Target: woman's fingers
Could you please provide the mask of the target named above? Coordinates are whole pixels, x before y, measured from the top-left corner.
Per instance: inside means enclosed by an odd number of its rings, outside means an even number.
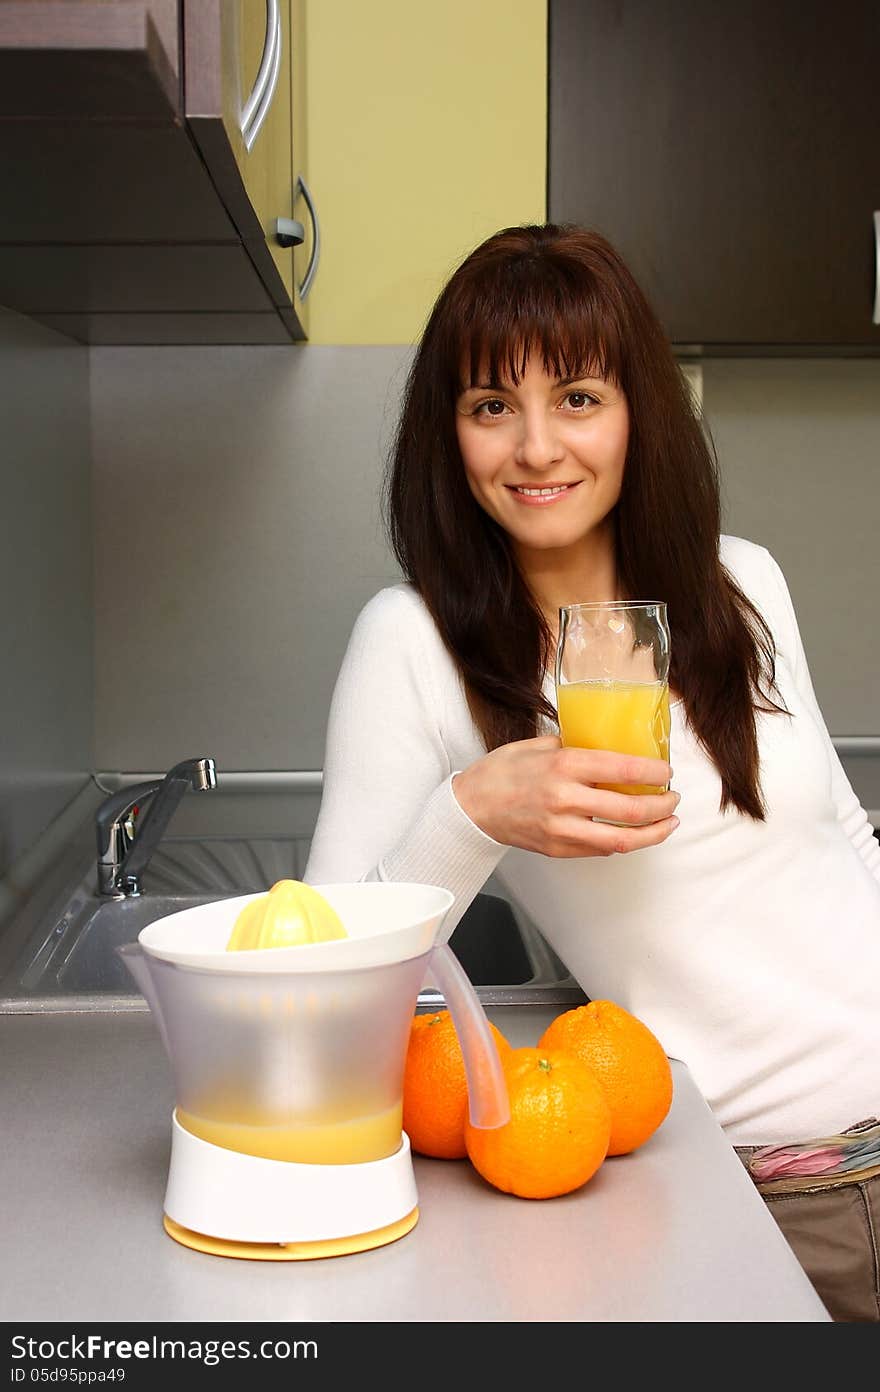
[[[559,822],[556,833],[552,840],[552,848],[544,853],[561,858],[599,857],[623,854],[661,844],[669,837],[679,824],[678,817],[671,816],[642,826],[624,826],[588,819],[573,817]]]
[[[578,789],[578,796],[584,815],[610,822],[618,822],[632,826],[642,826],[673,816],[681,796],[673,790],[657,794],[630,794],[590,787]]]
[[[560,747],[556,756],[559,764],[571,777],[582,783],[664,787],[671,781],[672,769],[665,760],[628,755],[602,750],[588,750],[571,747]]]
[[[558,754],[559,772],[564,774],[556,785],[555,824],[547,824],[549,854],[568,857],[621,854],[663,843],[679,825],[675,812],[681,796],[673,790],[655,793],[618,791],[596,786],[606,782],[625,787],[661,787],[669,782],[673,772],[666,761],[622,755],[613,752],[566,749]]]

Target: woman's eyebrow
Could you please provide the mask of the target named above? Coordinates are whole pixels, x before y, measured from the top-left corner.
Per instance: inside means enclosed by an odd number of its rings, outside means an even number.
[[[508,389],[503,384],[489,380],[475,382],[462,388],[461,395],[465,395],[469,392],[482,391],[503,391]]]
[[[587,370],[556,378],[553,386],[560,387],[565,387],[575,382],[593,382],[599,384],[605,383],[607,379],[602,374]],[[503,392],[513,389],[511,384],[488,380],[474,382],[462,388],[460,395],[464,395],[469,392],[486,391],[494,391]]]
[[[556,379],[556,386],[563,387],[579,381],[588,382],[602,383],[606,380],[602,375],[589,370],[576,373]]]

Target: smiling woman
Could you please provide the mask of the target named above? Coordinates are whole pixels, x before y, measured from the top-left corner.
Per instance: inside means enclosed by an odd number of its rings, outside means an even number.
[[[635,280],[613,247],[589,229],[546,227],[507,228],[478,246],[452,276],[430,315],[408,385],[386,497],[389,533],[402,568],[423,597],[449,650],[458,657],[471,711],[488,750],[538,734],[537,716],[555,722],[556,711],[543,686],[555,643],[558,609],[568,603],[622,598],[662,597],[676,617],[670,685],[688,701],[690,719],[722,776],[722,803],[760,817],[753,693],[773,710],[771,640],[760,614],[718,559],[719,505],[715,464],[666,336]],[[530,503],[515,489],[577,483],[552,503]],[[654,807],[640,820],[666,823],[645,845],[670,832],[669,808]],[[458,790],[466,798],[470,774]]]
[[[407,382],[385,496],[389,534],[407,582],[374,595],[356,622],[329,714],[321,808],[305,875],[311,883],[350,879],[413,880],[444,885],[456,896],[443,930],[451,931],[491,873],[527,913],[590,997],[612,1001],[645,1023],[670,1055],[686,1062],[733,1146],[779,1149],[797,1164],[820,1145],[833,1156],[850,1156],[849,1134],[880,1114],[880,848],[835,752],[818,706],[785,578],[766,549],[723,534],[714,453],[657,317],[614,248],[589,229],[546,225],[505,228],[475,249],[447,282],[428,321]],[[670,630],[671,742],[673,764],[604,748],[562,748],[558,733],[553,664],[559,607],[607,600],[666,603]],[[767,1201],[836,1319],[880,1319],[877,1259],[880,1164],[849,1173],[842,1162],[818,1190],[810,1171],[790,1172],[797,1200]]]

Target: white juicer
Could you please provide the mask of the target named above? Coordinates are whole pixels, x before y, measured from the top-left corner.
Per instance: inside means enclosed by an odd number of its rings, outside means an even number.
[[[509,1115],[502,1071],[487,1019],[470,982],[448,945],[436,939],[454,896],[434,885],[371,882],[315,886],[343,921],[347,938],[282,948],[226,952],[226,945],[239,912],[259,895],[247,895],[181,911],[154,922],[120,953],[151,1007],[173,1070],[175,1097],[171,1157],[164,1204],[165,1230],[183,1244],[220,1255],[280,1260],[336,1255],[379,1246],[405,1235],[418,1220],[418,1199],[409,1142],[401,1127],[403,1076],[410,1026],[427,968],[446,999],[465,1055],[472,1122],[486,1126],[502,1125]]]

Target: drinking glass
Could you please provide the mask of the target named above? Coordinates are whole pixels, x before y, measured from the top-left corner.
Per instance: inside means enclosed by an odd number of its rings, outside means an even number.
[[[665,602],[610,601],[565,606],[559,609],[559,633],[556,657],[556,695],[562,745],[669,760],[670,721],[668,684],[670,641]],[[596,784],[601,788],[631,794],[664,792],[669,785],[627,784]]]

